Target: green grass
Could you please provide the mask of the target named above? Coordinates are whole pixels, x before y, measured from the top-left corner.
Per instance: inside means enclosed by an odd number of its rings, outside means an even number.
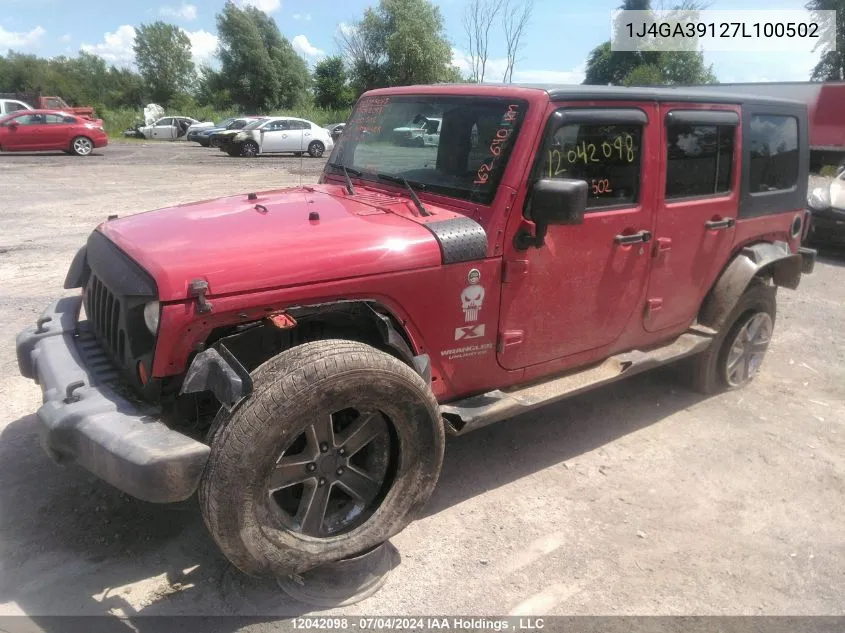
[[[820,169],[819,175],[825,177],[835,177],[838,167],[833,165],[825,165]]]
[[[130,109],[106,109],[98,110],[98,115],[103,119],[106,132],[113,138],[122,138],[125,130],[132,128],[143,119],[143,109]],[[273,111],[272,116],[292,116],[309,120],[319,125],[344,122],[349,117],[350,109],[325,109],[311,106],[296,109]],[[226,118],[238,115],[242,113],[234,109],[222,110],[216,110],[210,107],[189,107],[182,110],[166,110],[165,117],[169,114],[187,116],[194,118],[200,121],[211,121],[218,122]]]

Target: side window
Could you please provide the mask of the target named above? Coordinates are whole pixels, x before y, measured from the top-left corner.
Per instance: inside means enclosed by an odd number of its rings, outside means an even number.
[[[231,123],[228,129],[238,130],[241,129],[246,126],[247,122],[242,120],[240,121],[235,121]]]
[[[667,174],[665,199],[710,195],[729,192],[731,188],[731,178],[734,147],[735,127],[719,125],[675,124],[667,125]]]
[[[22,126],[35,125],[40,125],[44,123],[44,119],[43,115],[33,114],[29,115],[25,115],[19,116],[14,120]]]
[[[290,129],[295,130],[310,130],[311,126],[307,122],[298,120],[291,120],[290,123]]]
[[[588,209],[636,203],[638,199],[640,178],[642,126],[633,124],[565,124],[556,131],[543,162],[541,178],[567,178],[587,181],[588,186]]]
[[[74,124],[78,123],[77,119],[75,117],[69,116],[64,116],[62,122],[68,124]]]
[[[46,117],[46,124],[61,124],[69,122],[74,124],[75,120],[69,117],[66,117],[62,115],[58,115],[48,114]],[[69,121],[65,119],[70,119]]]
[[[13,102],[7,102],[6,107],[7,112],[9,113],[22,110],[28,110],[22,103],[11,101]]]
[[[165,118],[160,120],[154,125],[161,127],[168,127],[173,125],[173,119],[171,118]]]
[[[749,192],[754,193],[788,190],[797,184],[799,169],[798,122],[796,117],[772,115],[755,115],[751,117],[748,139],[750,150]]]
[[[290,122],[286,120],[280,120],[278,121],[273,121],[265,125],[263,128],[264,131],[271,131],[290,130]]]

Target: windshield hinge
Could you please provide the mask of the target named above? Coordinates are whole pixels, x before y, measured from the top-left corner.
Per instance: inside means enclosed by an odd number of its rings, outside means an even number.
[[[201,314],[211,312],[213,307],[211,303],[207,301],[206,296],[204,296],[208,293],[209,287],[207,280],[196,279],[189,282],[188,292],[188,296],[196,298],[197,302],[197,313]]]

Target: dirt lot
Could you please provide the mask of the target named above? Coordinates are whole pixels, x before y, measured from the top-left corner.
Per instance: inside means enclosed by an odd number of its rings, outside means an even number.
[[[845,255],[827,254],[797,292],[781,291],[776,337],[758,380],[748,389],[706,400],[672,383],[672,369],[627,381],[449,442],[440,484],[423,517],[393,540],[403,559],[379,594],[343,611],[348,614],[844,614],[845,548],[842,513],[845,495]],[[39,447],[34,412],[40,404],[40,388],[18,375],[13,337],[59,295],[69,260],[91,229],[109,214],[125,214],[197,199],[315,180],[323,161],[291,158],[231,159],[218,152],[184,144],[114,144],[92,157],[0,155],[0,323],[0,433],[0,614],[240,614],[273,617],[308,611],[268,584],[240,576],[217,552],[202,523],[195,500],[163,507],[128,498],[79,469],[55,466]]]

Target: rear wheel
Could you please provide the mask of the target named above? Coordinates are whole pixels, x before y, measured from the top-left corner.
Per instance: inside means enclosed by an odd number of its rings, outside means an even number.
[[[308,147],[308,152],[311,157],[318,158],[322,156],[325,150],[325,146],[319,141],[312,141]]]
[[[212,138],[209,142],[209,145],[213,148],[219,148],[221,143],[219,139]]]
[[[71,143],[71,149],[72,153],[78,156],[87,156],[91,154],[94,148],[93,143],[88,137],[80,136],[73,139]]]
[[[241,156],[251,158],[257,156],[259,149],[257,143],[250,141],[245,141],[241,146],[240,150]]]
[[[722,391],[740,388],[751,382],[758,372],[770,342],[776,317],[776,288],[759,279],[754,279],[738,302],[725,326],[706,351],[687,360],[688,379],[694,389],[705,394],[713,394]]]
[[[401,531],[429,499],[437,480],[443,456],[444,432],[435,398],[418,374],[398,359],[359,342],[328,340],[303,344],[272,358],[253,372],[255,392],[234,414],[220,413],[211,436],[211,453],[198,493],[207,527],[226,557],[245,573],[277,576],[306,570],[365,551]]]

